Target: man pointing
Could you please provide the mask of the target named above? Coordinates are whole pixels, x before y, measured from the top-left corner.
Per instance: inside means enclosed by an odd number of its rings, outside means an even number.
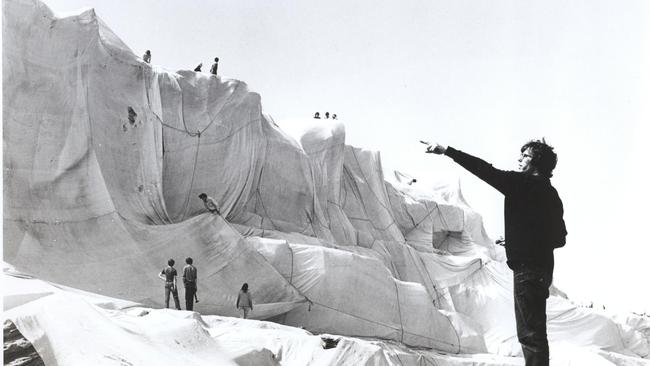
[[[549,353],[546,329],[546,304],[552,279],[554,264],[553,249],[564,246],[567,233],[563,217],[563,204],[556,190],[551,184],[550,179],[557,162],[557,155],[545,141],[533,140],[523,145],[519,159],[519,171],[503,171],[480,159],[453,148],[440,145],[428,146],[426,152],[448,156],[464,168],[499,191],[504,195],[505,246],[508,265],[513,271],[515,315],[517,327],[517,334],[527,366],[549,365]]]

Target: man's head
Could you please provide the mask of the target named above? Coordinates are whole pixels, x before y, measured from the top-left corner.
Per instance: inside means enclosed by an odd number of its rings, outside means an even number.
[[[169,259],[167,263],[168,263],[169,266],[174,266],[175,262],[174,259]]]
[[[217,57],[216,56],[214,60],[217,64],[219,62],[219,58]]]
[[[546,143],[544,139],[540,140],[532,140],[528,142],[521,147],[521,155],[519,159],[519,169],[525,173],[536,174],[548,178],[552,177],[552,172],[555,168],[557,164],[557,155],[553,150],[554,148]]]
[[[192,265],[191,264],[193,263],[193,259],[191,257],[187,257],[185,260],[186,264]]]
[[[145,50],[147,51],[144,53],[149,54],[151,53],[150,50]]]
[[[207,194],[203,193],[201,193],[197,196],[201,199],[205,201],[207,198]]]

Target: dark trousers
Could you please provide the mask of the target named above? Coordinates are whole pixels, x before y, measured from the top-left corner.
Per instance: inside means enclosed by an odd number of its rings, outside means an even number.
[[[185,290],[185,296],[186,310],[188,310],[193,311],[194,297],[197,291],[197,289],[195,285],[186,285]]]
[[[173,284],[173,282],[166,282],[165,287],[165,302],[166,308],[169,308],[170,293],[170,291],[173,296],[174,301],[175,303],[175,307],[177,310],[181,310],[179,298],[177,289]]]
[[[549,366],[549,351],[546,328],[546,300],[549,296],[549,287],[552,281],[552,271],[540,271],[522,267],[514,270],[514,301],[518,340],[521,344],[526,366]]]

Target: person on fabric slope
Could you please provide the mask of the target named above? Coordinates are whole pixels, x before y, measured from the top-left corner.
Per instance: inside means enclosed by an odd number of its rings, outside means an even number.
[[[147,63],[150,63],[151,59],[151,52],[150,50],[146,50],[145,54],[143,56],[143,61]]]
[[[185,259],[186,265],[183,269],[183,280],[185,291],[185,296],[186,310],[192,311],[195,297],[197,290],[197,269],[193,265],[193,258],[189,257]]]
[[[200,193],[198,197],[203,201],[206,208],[209,212],[214,213],[220,215],[220,212],[219,207],[215,200],[211,197],[209,195],[208,197],[206,193]]]
[[[248,284],[244,283],[238,295],[236,303],[236,308],[242,310],[242,318],[247,319],[249,312],[253,310],[253,305],[250,293],[248,290]]]
[[[508,266],[513,270],[513,287],[515,315],[518,337],[527,366],[549,365],[549,353],[546,326],[546,304],[552,279],[554,264],[553,249],[564,246],[567,233],[563,215],[563,204],[556,190],[551,184],[550,179],[557,162],[557,155],[545,141],[532,140],[522,146],[519,160],[519,172],[499,170],[483,160],[450,147],[445,147],[439,144],[427,146],[426,153],[441,154],[447,155],[464,168],[505,195],[504,207],[505,219],[505,246]]]
[[[175,304],[175,308],[178,310],[181,310],[180,303],[178,296],[177,286],[176,282],[177,272],[175,268],[173,267],[175,263],[174,259],[168,259],[168,266],[162,270],[159,274],[159,278],[165,281],[165,302],[166,308],[169,308],[170,292],[172,293]]]

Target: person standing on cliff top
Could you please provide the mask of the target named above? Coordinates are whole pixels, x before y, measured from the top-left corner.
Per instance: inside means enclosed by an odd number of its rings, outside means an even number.
[[[216,201],[211,197],[204,193],[200,193],[198,197],[203,200],[205,208],[210,212],[213,213],[220,215],[220,212],[219,207]]]
[[[557,162],[557,156],[552,147],[543,140],[532,140],[522,146],[519,160],[519,171],[505,171],[497,169],[487,162],[458,150],[438,144],[433,148],[430,144],[425,152],[449,156],[458,164],[502,193],[505,197],[504,205],[505,217],[505,246],[508,266],[513,270],[513,289],[517,335],[522,348],[526,366],[549,365],[549,352],[546,325],[546,300],[549,296],[549,288],[552,282],[554,263],[553,250],[565,245],[567,232],[563,216],[563,204],[556,190],[551,184],[550,179]]]
[[[211,74],[216,75],[217,75],[218,67],[219,58],[217,57],[215,57],[214,61],[215,61],[211,67],[210,72]]]

